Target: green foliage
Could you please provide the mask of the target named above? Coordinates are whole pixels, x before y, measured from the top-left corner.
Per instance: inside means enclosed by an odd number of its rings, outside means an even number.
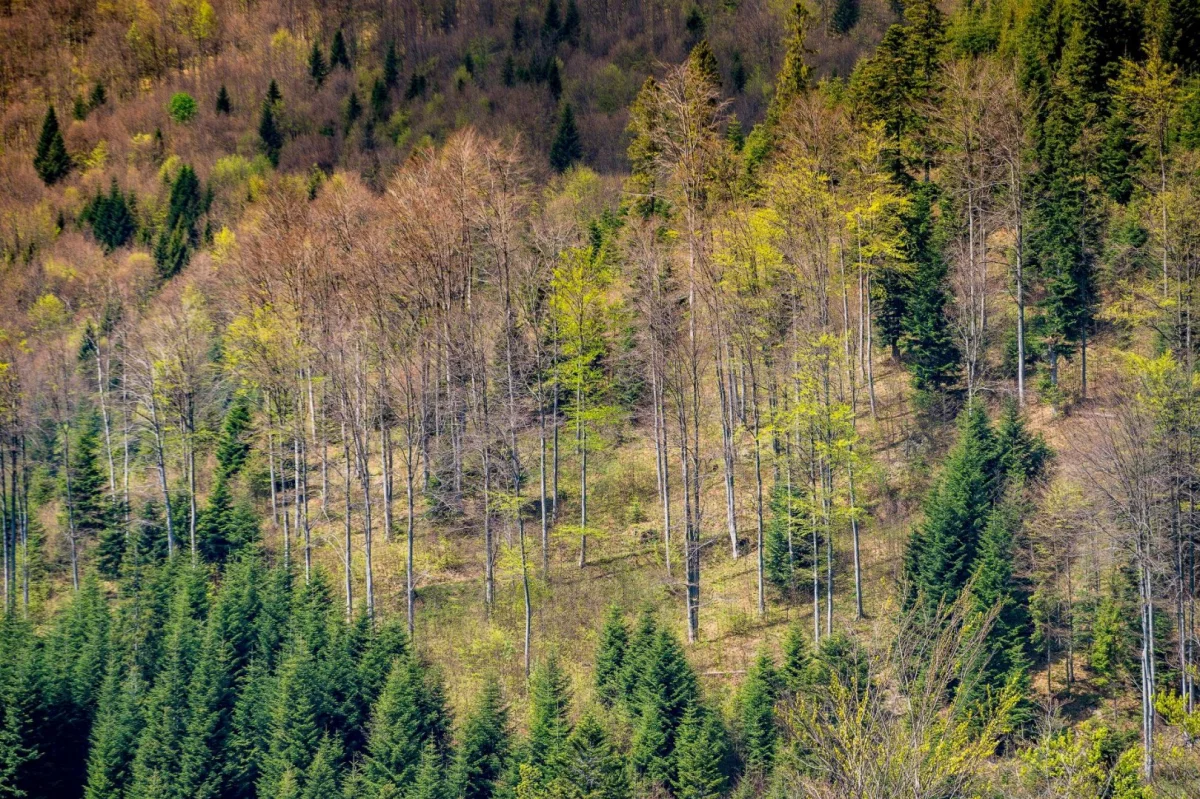
[[[534,672],[530,683],[529,762],[551,780],[554,776],[554,766],[571,730],[569,715],[571,695],[569,677],[562,671],[557,654],[551,652]]]
[[[308,58],[308,67],[310,77],[319,88],[322,85],[329,72],[329,67],[325,59],[318,42],[314,40],[313,45]]]
[[[570,104],[566,102],[560,112],[549,154],[551,166],[558,172],[563,172],[582,157],[582,144],[576,124],[573,110]]]
[[[676,638],[668,630],[659,630],[654,636],[653,643],[641,660],[642,676],[637,689],[638,717],[635,725],[630,758],[636,775],[647,785],[672,786],[677,776],[675,750],[679,729],[686,714],[698,700],[699,693],[695,674],[688,663]]]
[[[84,208],[80,218],[91,225],[93,234],[108,253],[130,242],[138,231],[136,216],[136,197],[131,193],[128,197],[122,192],[115,177],[111,181],[109,194],[105,195],[98,191],[94,198]]]
[[[215,111],[219,114],[229,115],[232,111],[232,105],[230,97],[225,85],[223,83],[219,89],[215,103]]]
[[[830,29],[840,35],[845,35],[856,26],[859,20],[860,12],[858,0],[838,0],[830,17]]]
[[[806,587],[806,573],[810,572],[813,564],[813,530],[811,509],[793,485],[791,495],[786,482],[776,482],[771,491],[768,508],[770,514],[764,532],[764,578],[783,597],[795,600],[799,591]],[[818,531],[815,548],[820,551],[824,538]]]
[[[330,49],[330,67],[333,68],[340,66],[348,70],[351,69],[351,64],[349,54],[344,36],[342,30],[338,29],[335,33]]]
[[[403,790],[415,781],[420,765],[421,753],[430,742],[441,752],[445,751],[448,720],[440,686],[413,655],[395,660],[386,683],[373,709],[370,722],[365,767],[366,778],[375,790],[394,789]]]
[[[284,142],[282,133],[279,129],[275,118],[277,101],[272,101],[268,92],[268,98],[263,104],[261,111],[258,132],[263,152],[274,167],[278,167],[280,152]],[[274,80],[270,86],[275,87]],[[279,94],[277,88],[275,94]]]
[[[383,76],[384,85],[390,90],[398,84],[401,64],[399,55],[396,48],[394,41],[389,40],[385,55],[384,63]]]
[[[715,799],[724,795],[729,784],[728,767],[728,754],[729,750],[727,734],[718,716],[697,702],[689,708],[679,726],[675,757],[675,796],[679,799]]]
[[[52,185],[62,179],[71,170],[71,163],[53,106],[49,106],[45,115],[35,152],[33,164],[38,175],[47,186]]]
[[[196,101],[189,93],[179,92],[172,95],[167,106],[168,114],[175,123],[184,124],[188,123],[196,116],[198,109]]]
[[[491,678],[485,684],[477,706],[467,720],[462,732],[454,768],[455,795],[468,799],[489,799],[494,795],[497,784],[505,772],[510,748],[507,710],[497,681]],[[417,784],[421,781],[418,773]]]
[[[629,645],[629,635],[620,608],[614,605],[610,607],[600,634],[600,641],[595,660],[595,683],[597,698],[606,706],[612,706],[620,700],[625,687],[622,679],[624,666]]]
[[[779,679],[772,658],[765,652],[761,652],[748,672],[739,697],[740,711],[739,727],[742,757],[748,771],[763,775],[769,773],[774,762],[778,737],[776,725],[775,708]]]
[[[199,243],[197,223],[202,213],[206,210],[199,180],[191,166],[183,165],[171,185],[166,218],[154,248],[154,256],[159,275],[164,279],[172,277],[183,269],[190,259],[191,252]]]
[[[588,711],[582,717],[566,741],[557,758],[555,770],[558,776],[551,787],[552,795],[566,799],[628,799],[631,794],[624,759],[592,712]]]

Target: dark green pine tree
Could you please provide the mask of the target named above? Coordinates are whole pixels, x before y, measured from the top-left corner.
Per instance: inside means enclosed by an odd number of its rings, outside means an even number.
[[[812,529],[809,515],[805,509],[800,486],[792,485],[790,497],[787,483],[779,480],[772,489],[769,504],[769,516],[764,535],[764,578],[780,596],[795,600],[797,591],[806,585],[804,574],[812,569]],[[818,551],[824,538],[818,533]]]
[[[1053,454],[1041,435],[1030,432],[1016,402],[1010,398],[1005,402],[994,433],[997,464],[1005,485],[1012,483],[1025,483],[1038,480]],[[998,494],[1002,486],[997,486]]]
[[[256,799],[256,786],[261,779],[271,729],[270,676],[263,660],[253,659],[248,663],[237,684],[237,692],[232,711],[230,736],[227,742],[224,768],[230,799]]]
[[[102,82],[97,81],[93,86],[89,96],[89,105],[92,110],[99,108],[107,103],[107,95],[105,87]]]
[[[506,769],[510,746],[507,709],[498,682],[493,678],[486,681],[477,706],[468,718],[462,731],[454,767],[455,796],[465,799],[491,799]]]
[[[231,99],[226,87],[223,83],[219,89],[215,104],[215,109],[217,113],[227,115],[231,113],[232,109]]]
[[[548,0],[543,16],[542,29],[542,36],[547,39],[553,42],[557,41],[562,24],[559,4],[558,0]]]
[[[31,625],[14,612],[0,616],[0,784],[10,797],[30,796],[31,790],[43,790],[44,786],[34,781],[38,761],[42,755],[37,746],[37,723],[46,716],[41,697],[41,664],[37,655],[37,642]]]
[[[339,796],[337,765],[341,758],[340,748],[332,737],[326,735],[322,739],[315,756],[305,771],[303,788],[300,794],[301,799],[328,799]]]
[[[398,83],[401,65],[399,56],[394,41],[389,40],[384,60],[383,79],[385,85],[388,90],[395,88]]]
[[[342,30],[338,29],[335,33],[330,50],[330,68],[340,66],[348,70],[352,67],[345,39]]]
[[[411,648],[405,624],[400,619],[389,616],[374,627],[364,612],[357,617],[356,626],[364,628],[366,644],[358,663],[358,676],[359,694],[369,713],[382,692],[394,663],[411,655]]]
[[[406,799],[448,799],[449,795],[445,777],[444,759],[434,742],[431,740],[426,742],[425,746],[421,753],[419,765],[412,786],[405,795]]]
[[[633,737],[631,760],[635,773],[647,784],[668,787],[674,784],[676,775],[674,754],[678,730],[686,713],[698,700],[698,688],[695,674],[687,660],[677,639],[668,630],[659,630],[655,637],[654,645],[643,661],[643,676],[640,683],[638,701],[639,711]]]
[[[88,753],[87,776],[84,799],[105,799],[122,796],[130,783],[132,766],[142,721],[139,704],[141,682],[137,674],[125,666],[118,656],[110,660],[102,687]]]
[[[796,621],[787,628],[782,645],[782,663],[778,673],[782,689],[793,697],[805,692],[810,685],[812,654],[808,639],[800,621]]]
[[[252,425],[249,402],[244,395],[239,394],[232,402],[223,422],[216,450],[217,466],[217,475],[227,478],[236,476],[244,465],[251,451],[250,434]]]
[[[688,64],[690,70],[703,79],[705,83],[716,89],[720,88],[722,83],[719,66],[715,55],[707,39],[702,39],[689,51]]]
[[[268,98],[263,104],[260,116],[258,131],[262,149],[264,153],[273,166],[278,166],[280,154],[283,144],[283,137],[276,123],[275,112],[276,103],[270,100],[270,93]],[[274,80],[271,85],[275,86]]]
[[[571,731],[569,715],[571,693],[569,678],[562,669],[556,653],[551,652],[532,674],[530,686],[529,757],[529,763],[539,769],[547,780],[553,779],[556,759]]]
[[[675,757],[675,767],[674,796],[678,799],[715,799],[724,795],[729,786],[729,749],[727,733],[717,714],[707,709],[699,702],[695,702],[688,710],[679,726]]]
[[[222,629],[210,621],[197,665],[189,681],[187,714],[188,720],[179,763],[181,795],[198,799],[216,799],[225,795],[224,777],[225,749],[231,730],[234,690],[231,667],[233,658],[232,646],[225,638]]]
[[[283,793],[289,779],[300,786],[304,772],[315,756],[321,740],[321,732],[318,722],[322,689],[313,657],[307,648],[301,645],[281,663],[271,705],[267,752],[262,760],[258,789],[258,796],[276,796]]]
[[[386,118],[388,113],[389,96],[386,84],[382,78],[377,78],[372,86],[370,101],[372,118],[378,121]]]
[[[352,91],[347,100],[344,115],[344,130],[348,133],[354,124],[362,115],[362,106],[355,91]]]
[[[621,688],[619,695],[622,704],[631,714],[636,716],[640,708],[640,687],[645,674],[645,665],[654,647],[657,634],[657,623],[652,610],[647,606],[639,615],[636,627],[630,639],[624,658],[620,680]]]
[[[561,40],[573,46],[577,46],[580,40],[582,21],[580,12],[576,0],[567,0],[559,33]]]
[[[70,497],[72,522],[79,537],[95,537],[109,524],[111,515],[110,503],[105,495],[107,481],[101,464],[100,443],[100,421],[94,413],[84,420],[78,439],[70,452]],[[64,499],[66,489],[64,481]]]
[[[52,185],[64,177],[70,171],[71,163],[54,108],[50,106],[47,110],[35,152],[34,165],[36,172],[46,185]]]
[[[144,724],[133,763],[131,784],[127,795],[129,799],[156,799],[163,796],[182,796],[183,785],[180,778],[179,767],[188,724],[187,691],[193,656],[194,621],[184,618],[178,620],[180,626],[173,635],[164,659],[165,665],[157,677],[147,699]]]
[[[830,29],[840,35],[845,35],[858,24],[860,13],[858,0],[838,0],[830,17]]]
[[[904,218],[908,258],[914,268],[906,284],[898,345],[917,391],[941,394],[957,384],[960,368],[960,355],[954,342],[946,315],[947,297],[945,285],[947,266],[938,246],[934,206],[935,186],[925,182],[915,187],[909,212]]]
[[[553,101],[558,102],[562,93],[562,86],[560,69],[556,57],[550,56],[546,67],[545,80]]]
[[[314,40],[308,61],[308,65],[310,77],[314,82],[317,87],[321,86],[328,74],[329,68],[325,61],[322,51],[318,42]]]
[[[372,713],[364,771],[366,780],[376,790],[393,790],[403,792],[414,782],[420,765],[420,755],[429,741],[445,756],[448,723],[440,686],[430,682],[424,668],[413,655],[396,661]]]
[[[595,683],[597,696],[602,704],[612,707],[620,700],[623,689],[622,675],[625,658],[629,643],[629,635],[619,606],[613,605],[609,609],[601,634],[595,662]]]
[[[768,776],[774,764],[778,737],[775,713],[775,705],[779,680],[772,658],[765,652],[761,652],[748,672],[739,697],[740,715],[739,723],[742,748],[742,758],[748,773],[760,779]]]
[[[946,458],[941,474],[926,498],[924,506],[924,521],[913,530],[905,555],[906,602],[911,603],[920,594],[930,609],[955,601],[971,573],[977,546],[995,499],[997,487],[994,437],[986,413],[980,403],[972,403],[960,415],[958,440]]]
[[[129,242],[137,232],[137,223],[133,211],[133,204],[120,189],[114,176],[107,197],[98,192],[86,215],[91,224],[94,235],[108,253]]]
[[[558,172],[563,172],[582,157],[582,145],[573,110],[571,104],[565,103],[561,110],[549,154],[550,164]]]
[[[191,250],[199,244],[197,223],[205,208],[206,202],[198,177],[192,167],[185,164],[172,182],[166,218],[155,248],[156,264],[160,275],[165,279],[179,273],[188,262]]]
[[[870,673],[866,653],[856,641],[842,630],[822,638],[812,662],[811,674],[812,684],[820,686],[828,686],[836,680],[840,685],[857,690],[860,696],[864,696],[869,686]]]
[[[558,776],[551,788],[552,795],[570,799],[629,799],[631,792],[624,758],[613,745],[593,712],[586,712],[570,735],[559,755],[555,770]]]
[[[1018,688],[1022,698],[1010,721],[1018,728],[1033,720],[1031,703],[1028,698],[1030,660],[1027,647],[1033,632],[1028,614],[1028,592],[1018,581],[1013,572],[1014,541],[1028,507],[1021,497],[1021,487],[1019,482],[994,509],[981,538],[975,562],[972,599],[976,612],[982,615],[995,611],[996,615],[987,640],[989,658],[982,668],[976,693],[981,701],[995,695],[1008,686]]]
[[[273,105],[280,103],[282,100],[282,95],[277,83],[273,78],[269,84],[265,97],[266,102],[270,103]]]

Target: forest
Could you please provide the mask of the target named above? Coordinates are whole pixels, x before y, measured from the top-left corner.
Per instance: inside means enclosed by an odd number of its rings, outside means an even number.
[[[0,799],[843,799],[1139,799],[1200,796],[1200,632],[1196,616],[1200,522],[1200,387],[1190,309],[1200,278],[1200,0],[0,0]]]

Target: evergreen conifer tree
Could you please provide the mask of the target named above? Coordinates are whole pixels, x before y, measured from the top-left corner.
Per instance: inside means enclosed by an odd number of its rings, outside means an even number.
[[[234,476],[239,472],[249,456],[251,447],[248,437],[251,427],[250,405],[244,396],[239,395],[233,401],[225,417],[217,444],[216,456],[217,460],[217,474],[222,477],[229,478]]]
[[[340,749],[333,738],[327,735],[322,738],[315,756],[305,771],[303,788],[300,794],[301,799],[328,799],[339,796],[337,764],[340,758]]]
[[[741,689],[740,704],[740,728],[743,756],[748,771],[761,776],[768,774],[773,766],[778,736],[776,727],[775,706],[778,679],[773,662],[767,652],[761,652],[748,672],[746,680]]]
[[[327,76],[329,68],[325,61],[322,51],[318,42],[314,40],[312,48],[309,55],[308,63],[309,73],[311,78],[317,87],[321,86]]]
[[[621,689],[619,696],[624,706],[634,715],[638,714],[640,702],[640,685],[646,674],[645,665],[654,647],[657,633],[657,623],[653,613],[647,606],[639,615],[636,627],[630,639],[623,661],[620,683]]]
[[[231,113],[232,109],[231,100],[225,85],[223,83],[219,89],[215,104],[215,109],[218,114],[223,114],[227,115]]]
[[[654,640],[654,645],[643,660],[643,675],[639,688],[639,717],[634,732],[631,760],[636,773],[649,785],[671,786],[675,780],[674,753],[678,730],[686,713],[698,700],[698,688],[695,675],[685,657],[677,639],[668,630],[658,630]]]
[[[389,40],[385,56],[384,63],[383,79],[386,87],[389,90],[395,87],[398,83],[400,71],[400,59],[394,41]]]
[[[612,706],[620,699],[623,688],[622,673],[627,649],[629,645],[629,634],[619,607],[614,605],[610,608],[601,632],[600,641],[595,662],[595,683],[597,696],[603,705]]]
[[[341,66],[348,70],[351,68],[350,59],[342,29],[338,29],[335,33],[330,50],[330,66],[333,67]]]
[[[34,165],[38,175],[46,185],[52,185],[61,179],[70,171],[71,163],[53,106],[49,106],[47,110],[35,152]]]
[[[263,767],[270,739],[271,721],[270,676],[263,660],[253,659],[248,663],[237,684],[237,691],[231,715],[231,731],[226,747],[224,768],[230,799],[254,799],[257,795],[256,788],[263,776]]]
[[[797,621],[789,626],[784,637],[782,647],[782,662],[779,672],[780,681],[783,689],[793,696],[799,695],[809,687],[810,672],[812,657],[811,649],[801,623]]]
[[[557,172],[563,172],[582,157],[582,145],[571,105],[567,103],[563,107],[560,113],[549,155],[551,165]]]
[[[569,737],[559,755],[555,770],[558,776],[551,788],[551,793],[564,799],[629,799],[630,787],[623,757],[612,744],[596,716],[590,711],[584,714]]]
[[[715,799],[724,795],[729,785],[728,766],[728,738],[720,718],[697,701],[688,710],[679,727],[675,756],[675,796],[679,799]]]
[[[996,496],[997,481],[994,437],[985,411],[979,403],[972,403],[960,415],[958,440],[946,458],[941,476],[926,498],[924,521],[913,531],[906,554],[906,578],[909,584],[910,602],[919,591],[930,608],[954,602],[970,575],[977,546]]]
[[[274,796],[283,793],[289,779],[301,785],[304,771],[315,757],[321,741],[321,731],[318,724],[322,691],[313,657],[306,647],[298,646],[280,665],[278,680],[271,703],[267,750],[262,762],[258,788],[259,796]]]
[[[268,100],[264,102],[261,111],[258,132],[263,151],[273,166],[278,166],[280,154],[283,144],[283,137],[277,126],[275,118],[275,103],[270,100],[268,94]],[[275,85],[273,80],[271,86]]]
[[[570,733],[569,711],[570,699],[569,677],[562,670],[556,653],[551,652],[533,673],[530,686],[529,763],[541,770],[545,777],[552,778],[555,759]]]
[[[377,790],[391,789],[403,791],[414,781],[420,764],[420,755],[428,741],[444,752],[447,729],[446,714],[439,687],[429,685],[424,669],[413,655],[396,660],[372,713],[365,766],[366,778]]]
[[[489,799],[495,794],[496,788],[506,769],[509,752],[509,735],[507,711],[498,682],[493,678],[485,683],[477,706],[468,718],[462,732],[454,768],[456,789],[455,794],[463,799]]]
[[[443,757],[434,742],[431,740],[426,742],[425,746],[421,753],[419,766],[412,786],[406,795],[406,799],[447,799],[449,794],[444,775],[444,766]]]

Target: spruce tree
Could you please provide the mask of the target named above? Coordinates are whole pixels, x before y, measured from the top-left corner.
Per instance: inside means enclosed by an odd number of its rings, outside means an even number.
[[[215,109],[217,113],[227,115],[231,113],[232,109],[231,100],[225,85],[223,83],[219,89],[215,104]]]
[[[431,740],[426,742],[425,746],[421,753],[418,769],[411,788],[405,795],[406,799],[448,799],[449,793],[444,775],[444,759],[434,742]]]
[[[558,776],[550,788],[552,795],[570,799],[629,799],[631,792],[623,756],[612,744],[596,716],[590,711],[585,713],[568,738],[558,757],[555,770]]]
[[[347,100],[344,117],[344,130],[348,133],[354,124],[362,116],[362,106],[355,91],[352,90]]]
[[[218,476],[229,478],[234,477],[241,469],[249,456],[251,448],[249,437],[251,422],[249,403],[245,396],[239,394],[231,404],[223,422],[217,445],[216,455]]]
[[[677,799],[715,799],[724,795],[729,785],[728,764],[728,738],[723,725],[717,715],[698,702],[691,706],[680,724],[675,756],[675,771],[674,794]]]
[[[270,695],[270,676],[264,661],[256,658],[248,663],[237,684],[237,692],[232,711],[230,736],[227,743],[224,767],[230,799],[253,799],[258,795],[255,787],[260,781],[270,739],[271,710]]]
[[[330,736],[326,735],[322,739],[315,756],[305,771],[303,788],[300,794],[301,799],[328,799],[339,796],[337,765],[340,759],[340,748]]]
[[[335,33],[330,50],[330,66],[333,67],[341,66],[348,70],[352,67],[351,66],[348,50],[342,30],[338,29]]]
[[[543,15],[542,32],[543,37],[552,41],[556,41],[561,27],[561,18],[558,0],[547,0],[547,4]]]
[[[595,683],[597,696],[603,705],[612,706],[620,699],[624,686],[622,682],[622,673],[627,649],[629,645],[629,634],[619,607],[614,605],[610,607],[600,637],[600,641],[595,661]]]
[[[485,683],[477,706],[468,718],[462,732],[454,769],[455,795],[464,799],[490,799],[506,769],[509,752],[509,735],[507,711],[498,682],[493,677]]]
[[[790,625],[785,634],[782,645],[782,664],[779,671],[779,676],[782,688],[792,696],[796,696],[807,690],[810,685],[810,673],[812,658],[811,648],[801,622],[797,621]]]
[[[559,33],[561,40],[576,47],[579,43],[582,24],[581,15],[576,0],[567,0]]]
[[[530,684],[529,763],[540,769],[547,778],[552,778],[555,759],[570,733],[569,711],[570,701],[570,689],[569,678],[561,668],[556,653],[551,652],[534,672]]]
[[[317,87],[321,86],[327,76],[329,67],[326,63],[320,47],[319,43],[314,40],[308,61],[309,75]]]
[[[656,641],[657,625],[653,611],[647,607],[639,615],[636,627],[630,639],[623,661],[620,680],[621,690],[618,695],[621,699],[623,705],[634,715],[638,713],[640,701],[640,685],[646,674],[645,667]]]
[[[281,794],[288,779],[301,783],[303,773],[315,756],[321,740],[321,733],[318,723],[322,687],[319,681],[316,664],[307,648],[300,646],[282,662],[271,706],[267,750],[262,762],[258,790],[260,796],[275,796]]]
[[[50,106],[47,110],[35,152],[34,165],[38,175],[47,186],[52,185],[60,180],[70,171],[71,162],[54,108]]]
[[[776,727],[775,706],[778,679],[772,659],[766,652],[761,652],[748,672],[740,694],[740,726],[743,760],[749,772],[761,776],[768,775],[774,763],[778,735]]]
[[[270,100],[270,93],[268,98],[263,104],[261,111],[258,132],[263,151],[273,166],[278,166],[280,154],[283,144],[283,137],[277,126],[275,118],[275,102]],[[275,86],[274,80],[271,86]]]
[[[1027,509],[1021,498],[1019,484],[994,509],[983,532],[975,561],[972,599],[975,611],[981,615],[996,614],[987,638],[988,658],[981,670],[977,691],[980,701],[988,695],[997,695],[1009,685],[1020,689],[1022,696],[1009,721],[1018,728],[1032,720],[1032,709],[1028,697],[1030,660],[1026,649],[1033,632],[1027,608],[1028,595],[1019,584],[1013,572],[1014,540]]]
[[[386,88],[390,90],[395,87],[398,83],[400,71],[400,59],[394,41],[389,40],[385,56],[384,63],[383,78]]]
[[[698,700],[698,689],[695,674],[685,657],[677,639],[668,630],[659,630],[655,636],[654,645],[643,660],[643,675],[639,688],[639,717],[634,732],[631,760],[636,772],[647,784],[669,786],[675,782],[674,753],[678,729],[686,713]]]
[[[269,83],[269,85],[265,97],[265,101],[273,105],[282,102],[282,95],[277,83],[273,78]]]
[[[428,741],[444,752],[447,729],[446,713],[439,687],[428,682],[424,669],[413,655],[395,661],[385,686],[373,710],[368,740],[365,773],[368,782],[378,790],[405,790],[415,779],[420,762],[420,755]]]
[[[559,172],[563,172],[582,157],[582,144],[576,124],[573,110],[570,104],[565,103],[560,113],[549,155],[551,167]]]
[[[89,105],[92,110],[99,108],[107,103],[107,95],[105,87],[102,82],[97,81],[93,86],[89,96]]]
[[[906,555],[906,578],[910,591],[908,602],[920,591],[930,609],[954,602],[970,575],[977,546],[996,496],[997,484],[994,438],[986,413],[978,402],[968,406],[959,417],[959,439],[946,458],[941,475],[927,497],[924,506],[925,519],[912,533]]]
[[[778,481],[772,489],[769,502],[769,516],[764,533],[764,578],[781,597],[794,599],[798,589],[805,584],[805,575],[811,571],[812,559],[812,535],[811,520],[797,486],[793,485],[790,493],[786,482]],[[817,534],[818,550],[824,536]]]

